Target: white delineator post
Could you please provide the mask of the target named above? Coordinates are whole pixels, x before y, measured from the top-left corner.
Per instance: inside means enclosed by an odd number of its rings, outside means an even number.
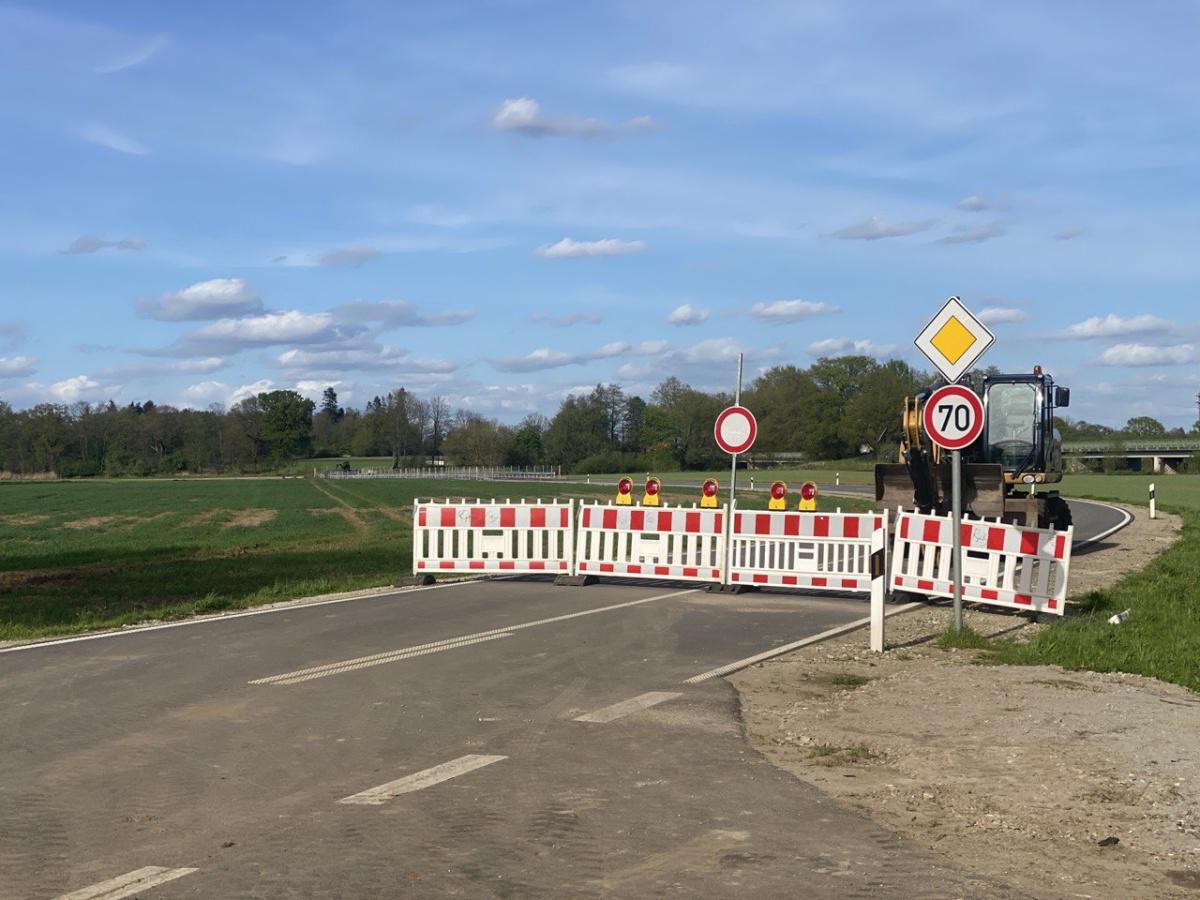
[[[1149,486],[1149,501],[1150,519],[1156,519],[1156,499],[1155,484],[1151,483]]]
[[[885,611],[884,606],[887,589],[887,576],[886,553],[888,531],[885,518],[884,527],[872,529],[870,564],[871,581],[870,602],[870,649],[874,652],[883,652],[885,648]]]

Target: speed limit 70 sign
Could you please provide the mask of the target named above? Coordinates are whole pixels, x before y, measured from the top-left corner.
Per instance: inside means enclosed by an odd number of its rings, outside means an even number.
[[[923,422],[926,433],[934,443],[946,450],[960,450],[970,445],[979,437],[983,426],[983,409],[981,400],[976,393],[969,388],[958,384],[951,384],[936,389],[925,402],[923,413]]]

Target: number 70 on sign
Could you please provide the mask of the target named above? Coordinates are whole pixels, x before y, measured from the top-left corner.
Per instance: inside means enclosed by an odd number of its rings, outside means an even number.
[[[926,433],[934,443],[946,450],[960,450],[970,445],[979,437],[983,426],[983,409],[981,400],[976,393],[964,385],[952,384],[937,388],[926,400],[923,411],[923,422]]]

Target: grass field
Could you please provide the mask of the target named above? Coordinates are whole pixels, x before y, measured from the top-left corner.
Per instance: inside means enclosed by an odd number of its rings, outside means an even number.
[[[989,657],[995,661],[1017,664],[1054,664],[1069,668],[1126,672],[1154,677],[1200,691],[1200,478],[1193,476],[1135,476],[1069,475],[1063,489],[1073,496],[1146,504],[1148,483],[1155,482],[1159,506],[1180,515],[1184,523],[1180,540],[1141,572],[1128,576],[1112,588],[1093,592],[1084,598],[1082,615],[1072,617],[1038,633],[1029,643],[1001,642],[990,645]],[[1130,617],[1119,626],[1107,624],[1109,616],[1130,608]]]
[[[609,498],[612,489],[599,486],[405,480],[332,481],[292,478],[61,481],[0,483],[0,639],[12,639],[114,626],[144,620],[239,608],[283,599],[387,584],[411,569],[411,505],[414,497]],[[691,503],[700,497],[697,487],[668,488],[663,494],[666,503]],[[765,508],[765,494],[743,497],[743,508]],[[862,501],[840,499],[826,507],[864,508]]]

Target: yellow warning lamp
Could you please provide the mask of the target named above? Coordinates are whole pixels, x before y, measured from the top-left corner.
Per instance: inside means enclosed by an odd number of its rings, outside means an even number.
[[[798,506],[799,511],[815,511],[817,508],[817,485],[811,481],[807,481],[800,487],[800,500]]]
[[[642,501],[643,506],[660,506],[661,481],[656,477],[648,477],[645,483],[644,494]]]
[[[718,496],[719,484],[716,479],[709,478],[704,481],[702,488],[702,494],[700,504],[701,508],[716,508],[718,504]]]
[[[785,482],[779,481],[775,481],[771,484],[768,508],[770,510],[786,510],[786,504],[787,486]]]
[[[621,477],[618,482],[615,503],[617,505],[632,505],[632,487],[633,483],[631,477]]]

